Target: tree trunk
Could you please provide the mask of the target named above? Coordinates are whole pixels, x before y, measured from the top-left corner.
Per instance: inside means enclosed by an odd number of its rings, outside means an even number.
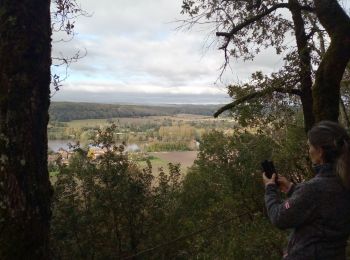
[[[51,55],[51,47],[50,0],[0,0],[0,140],[0,259],[50,259],[48,242],[49,238],[50,204],[52,190],[50,185],[47,167],[47,130],[48,116]]]
[[[308,45],[308,39],[305,30],[305,24],[299,2],[296,0],[289,0],[289,10],[291,10],[294,27],[295,36],[297,44],[298,49],[299,65],[299,73],[301,88],[300,86],[301,94],[301,99],[304,118],[304,124],[306,132],[311,129],[314,123],[313,105],[312,90],[311,61],[310,49]]]
[[[316,79],[313,88],[313,108],[316,122],[323,120],[327,120],[338,121],[339,113],[340,85],[346,66],[350,58],[350,19],[339,4],[338,1],[332,0],[314,0],[316,9],[316,14],[320,22],[326,30],[331,39],[330,45],[324,56],[320,65],[316,73]]]

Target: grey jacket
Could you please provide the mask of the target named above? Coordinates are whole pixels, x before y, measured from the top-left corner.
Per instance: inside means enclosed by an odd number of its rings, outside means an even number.
[[[265,194],[265,202],[269,218],[274,225],[281,229],[293,229],[288,244],[285,255],[283,259],[293,260],[332,259],[346,259],[345,250],[350,231],[350,192],[343,187],[340,181],[333,173],[330,165],[325,165],[319,171],[316,176],[309,181],[296,185],[291,189],[287,195],[287,199],[283,201],[280,200],[277,184],[266,185]]]

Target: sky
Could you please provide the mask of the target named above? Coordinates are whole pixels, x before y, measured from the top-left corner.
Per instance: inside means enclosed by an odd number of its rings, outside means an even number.
[[[225,88],[228,84],[246,81],[254,71],[259,70],[268,73],[278,70],[282,63],[282,58],[276,55],[274,50],[268,49],[263,52],[252,61],[248,62],[237,60],[231,61],[231,68],[227,69],[221,80],[217,80],[224,60],[223,52],[219,50],[217,44],[210,44],[215,36],[208,37],[208,31],[202,28],[194,28],[190,30],[177,30],[179,25],[176,21],[186,18],[180,14],[182,0],[88,0],[80,1],[83,9],[90,13],[91,17],[80,17],[75,20],[75,28],[76,34],[71,42],[53,42],[53,57],[63,55],[68,57],[78,51],[86,55],[75,63],[71,64],[68,70],[68,77],[59,91],[53,94],[52,101],[94,102],[103,103],[165,104],[179,104],[183,103],[200,104],[208,104],[229,103],[230,99]],[[64,75],[63,67],[57,70]],[[59,35],[54,35],[53,40],[59,39]]]

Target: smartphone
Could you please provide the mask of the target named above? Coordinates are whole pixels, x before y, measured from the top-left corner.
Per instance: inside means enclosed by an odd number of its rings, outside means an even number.
[[[265,173],[266,177],[270,179],[271,178],[273,173],[276,173],[276,171],[273,161],[264,160],[261,164],[262,168]]]

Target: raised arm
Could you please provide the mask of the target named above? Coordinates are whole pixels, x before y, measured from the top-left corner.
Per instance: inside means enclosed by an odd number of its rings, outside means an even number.
[[[267,185],[265,191],[265,203],[270,221],[277,227],[281,229],[294,228],[302,224],[307,221],[311,220],[316,209],[317,202],[315,203],[316,195],[313,191],[311,185],[304,183],[297,186],[293,188],[292,193],[290,197],[284,201],[280,199],[277,185],[273,184]]]

